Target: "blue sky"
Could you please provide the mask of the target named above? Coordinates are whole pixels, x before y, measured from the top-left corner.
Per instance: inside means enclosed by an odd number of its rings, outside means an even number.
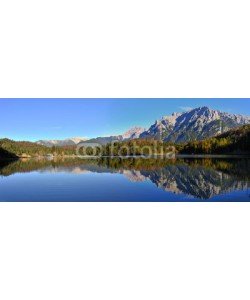
[[[62,139],[70,137],[90,137],[114,135],[122,133],[131,127],[136,126],[140,126],[148,128],[155,120],[160,118],[164,115],[168,115],[174,112],[180,112],[190,108],[195,108],[201,106],[207,106],[211,108],[231,113],[250,115],[250,99],[179,99],[174,99],[0,99],[0,138],[7,137],[16,140],[26,140],[35,141],[41,139]]]

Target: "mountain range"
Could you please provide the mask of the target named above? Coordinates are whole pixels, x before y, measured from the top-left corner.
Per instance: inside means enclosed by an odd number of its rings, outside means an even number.
[[[36,142],[37,144],[42,145],[49,147],[58,146],[73,146],[78,144],[79,143],[87,140],[87,138],[81,137],[73,137],[75,138],[70,138],[62,140],[40,140]]]
[[[128,140],[135,139],[139,138],[142,133],[145,132],[145,129],[141,127],[133,127],[121,135],[117,135],[104,137],[99,137],[87,140],[87,142],[94,143],[98,143],[102,145],[104,145],[113,141],[123,141]]]
[[[70,138],[63,140],[40,140],[36,142],[37,144],[42,145],[49,147],[56,146],[71,146],[76,145],[81,142],[100,143],[98,144],[104,145],[113,141],[121,141],[139,138],[139,137],[145,130],[145,128],[139,127],[133,127],[124,133],[120,135],[109,136],[103,137],[92,138],[90,139],[78,137],[76,138]]]
[[[236,114],[232,114],[211,109],[207,107],[200,107],[180,113],[173,113],[169,116],[164,116],[153,124],[147,129],[139,127],[133,127],[123,134],[111,136],[88,139],[84,138],[71,138],[64,140],[41,140],[36,143],[47,146],[56,146],[75,145],[81,142],[87,141],[90,142],[95,142],[103,145],[116,140],[120,141],[141,138],[150,138],[178,143],[187,142],[194,140],[200,140],[221,134],[229,130],[246,124],[250,124],[250,117]]]

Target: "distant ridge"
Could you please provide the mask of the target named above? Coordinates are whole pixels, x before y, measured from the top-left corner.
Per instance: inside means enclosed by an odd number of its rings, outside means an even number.
[[[79,143],[87,140],[87,138],[83,137],[73,137],[75,138],[70,138],[63,140],[40,140],[36,142],[37,144],[49,147],[58,146],[73,146],[78,144]]]
[[[40,140],[36,142],[37,144],[42,145],[49,147],[56,146],[73,146],[78,144],[81,142],[92,142],[98,143],[102,145],[109,143],[116,140],[120,141],[130,139],[134,139],[139,137],[141,133],[145,131],[145,128],[137,127],[133,127],[121,135],[117,135],[104,137],[99,137],[90,139],[81,137],[71,138],[70,138],[63,140]]]

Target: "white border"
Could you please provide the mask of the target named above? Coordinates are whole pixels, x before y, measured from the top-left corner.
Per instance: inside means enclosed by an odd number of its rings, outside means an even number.
[[[0,265],[1,299],[108,299],[217,299],[249,299],[249,270],[250,266],[249,251],[249,204],[229,203],[117,203],[32,203],[1,204],[0,217]]]
[[[249,37],[249,2],[244,0],[235,1],[217,0],[204,1],[192,0],[167,1],[163,0],[135,0],[119,1],[115,0],[73,1],[46,0],[42,1],[22,0],[0,1],[0,71],[1,97],[117,97],[183,97],[249,97],[250,42]]]
[[[250,247],[249,243],[250,213],[249,203],[87,203],[1,203],[0,208],[0,298],[4,300],[106,299],[111,300],[187,299],[194,300],[249,299]],[[102,1],[30,0],[1,0],[0,5],[0,97],[250,97],[249,72],[250,68],[249,43],[249,1],[212,0],[208,1],[132,0],[123,1],[111,0]]]

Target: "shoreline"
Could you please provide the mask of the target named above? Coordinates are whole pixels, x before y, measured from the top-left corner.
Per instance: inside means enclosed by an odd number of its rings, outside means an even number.
[[[5,157],[0,157],[0,161],[12,160],[33,159],[38,159],[36,160],[44,159],[48,160],[59,159],[65,159],[69,158],[74,159],[88,159],[109,158],[120,158],[124,159],[133,158],[154,159],[161,158],[173,159],[184,158],[250,158],[250,154],[177,154],[173,157],[168,157],[165,155],[161,155],[145,156],[141,155],[133,156],[122,156],[124,157],[118,156],[78,156],[74,155],[54,156],[35,156]]]
[[[224,158],[235,158],[239,157],[250,158],[250,154],[177,154],[176,157],[179,158]]]

